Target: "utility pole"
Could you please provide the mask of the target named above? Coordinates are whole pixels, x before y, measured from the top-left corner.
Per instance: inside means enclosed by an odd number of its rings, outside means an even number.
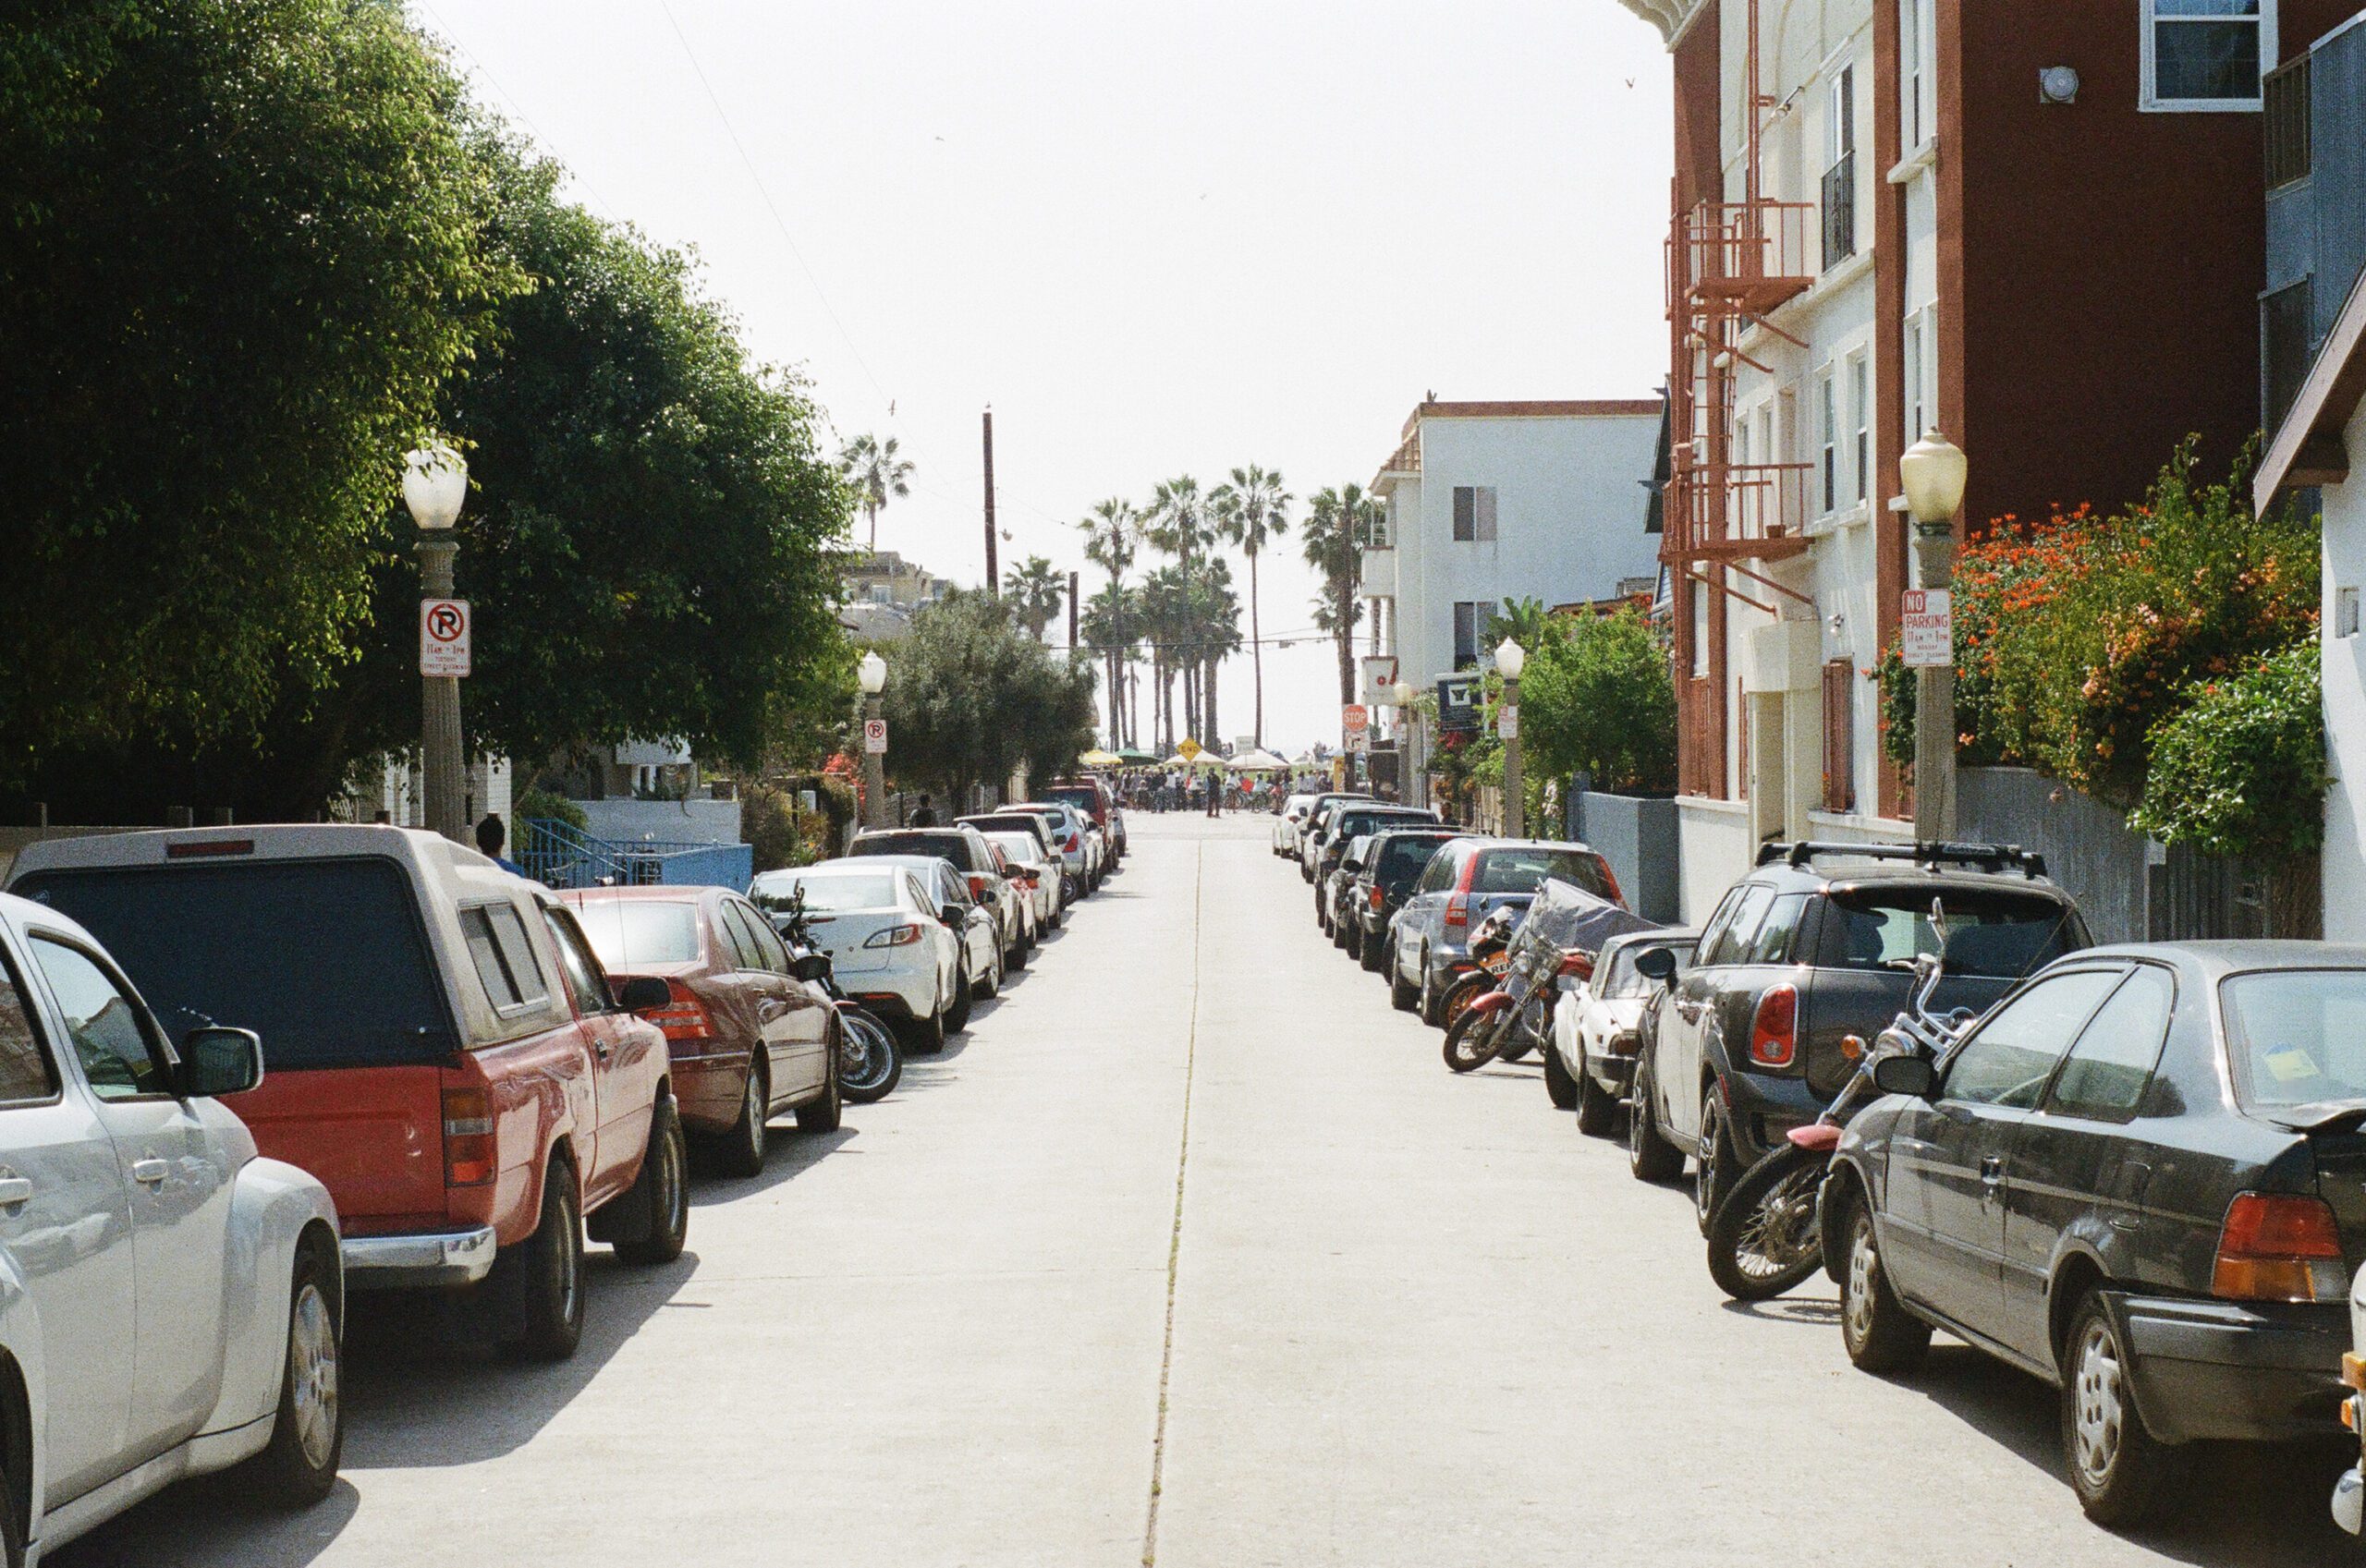
[[[986,586],[990,594],[999,597],[994,467],[994,438],[992,414],[990,405],[982,415],[983,461],[983,508]]]
[[[1079,579],[1079,572],[1072,570],[1068,576],[1067,599],[1068,619],[1068,646],[1072,653],[1079,648],[1078,598]]]

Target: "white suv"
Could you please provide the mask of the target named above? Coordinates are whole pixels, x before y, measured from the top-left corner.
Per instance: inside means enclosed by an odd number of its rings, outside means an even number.
[[[254,1491],[277,1503],[316,1502],[335,1485],[343,1437],[338,1385],[343,1291],[335,1210],[324,1185],[294,1166],[261,1157],[244,1123],[211,1097],[250,1090],[262,1076],[262,1044],[249,1030],[200,1027],[174,1046],[108,955],[80,925],[33,902],[0,894],[0,1562],[33,1561],[177,1479],[247,1463]]]

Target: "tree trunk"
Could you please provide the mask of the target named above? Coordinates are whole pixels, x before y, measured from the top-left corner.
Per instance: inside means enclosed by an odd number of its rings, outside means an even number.
[[[1352,619],[1353,595],[1348,591],[1339,591],[1335,600],[1335,638],[1338,662],[1340,701],[1344,707],[1355,700],[1355,665],[1353,647],[1354,624]]]
[[[1251,642],[1253,706],[1252,745],[1262,749],[1262,645],[1260,625],[1258,578],[1258,553],[1252,550],[1248,557],[1250,578]]]
[[[1206,742],[1213,749],[1216,746],[1222,733],[1218,721],[1217,690],[1217,675],[1221,659],[1212,658],[1204,662],[1203,670],[1204,689],[1203,709],[1208,734]]]
[[[869,542],[868,547],[874,554],[876,550],[876,523],[877,508],[875,504],[866,503],[869,529]]]

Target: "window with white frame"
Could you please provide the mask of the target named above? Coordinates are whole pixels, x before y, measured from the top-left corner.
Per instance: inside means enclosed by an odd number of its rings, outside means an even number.
[[[2141,105],[2145,110],[2172,112],[2254,111],[2260,107],[2262,67],[2276,59],[2275,0],[2141,0]]]
[[[1931,84],[1934,77],[1935,34],[1934,0],[1896,0],[1899,19],[1901,75],[1898,103],[1902,148],[1910,155],[1931,139],[1935,130],[1934,94]]]
[[[1871,488],[1870,411],[1870,393],[1868,360],[1862,352],[1851,356],[1848,362],[1848,412],[1851,448],[1850,468],[1854,501],[1861,504],[1868,499]]]
[[[1453,513],[1452,538],[1457,541],[1488,542],[1497,539],[1496,490],[1490,486],[1456,486],[1453,491]]]
[[[1713,590],[1699,579],[1688,578],[1686,582],[1689,602],[1691,635],[1690,675],[1694,679],[1706,678],[1710,672],[1710,597]]]
[[[1905,324],[1903,349],[1902,389],[1904,395],[1904,440],[1908,445],[1920,439],[1929,426],[1924,394],[1926,377],[1928,310],[1909,315]]]
[[[1456,602],[1453,606],[1454,668],[1457,671],[1470,668],[1478,663],[1486,612],[1490,607],[1488,602]]]
[[[1839,468],[1839,427],[1835,380],[1829,369],[1818,375],[1815,386],[1820,496],[1820,512],[1828,516],[1841,505],[1841,483]]]

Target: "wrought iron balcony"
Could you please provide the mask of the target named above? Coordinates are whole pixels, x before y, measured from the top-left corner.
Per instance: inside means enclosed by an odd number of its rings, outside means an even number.
[[[1814,466],[1808,464],[1713,464],[1678,467],[1665,492],[1663,558],[1677,563],[1787,559],[1808,549],[1804,532]]]
[[[1815,223],[1816,204],[1762,201],[1700,204],[1678,218],[1671,241],[1670,279],[1678,317],[1692,316],[1717,305],[1762,316],[1811,286],[1816,274],[1810,259],[1808,237]]]

